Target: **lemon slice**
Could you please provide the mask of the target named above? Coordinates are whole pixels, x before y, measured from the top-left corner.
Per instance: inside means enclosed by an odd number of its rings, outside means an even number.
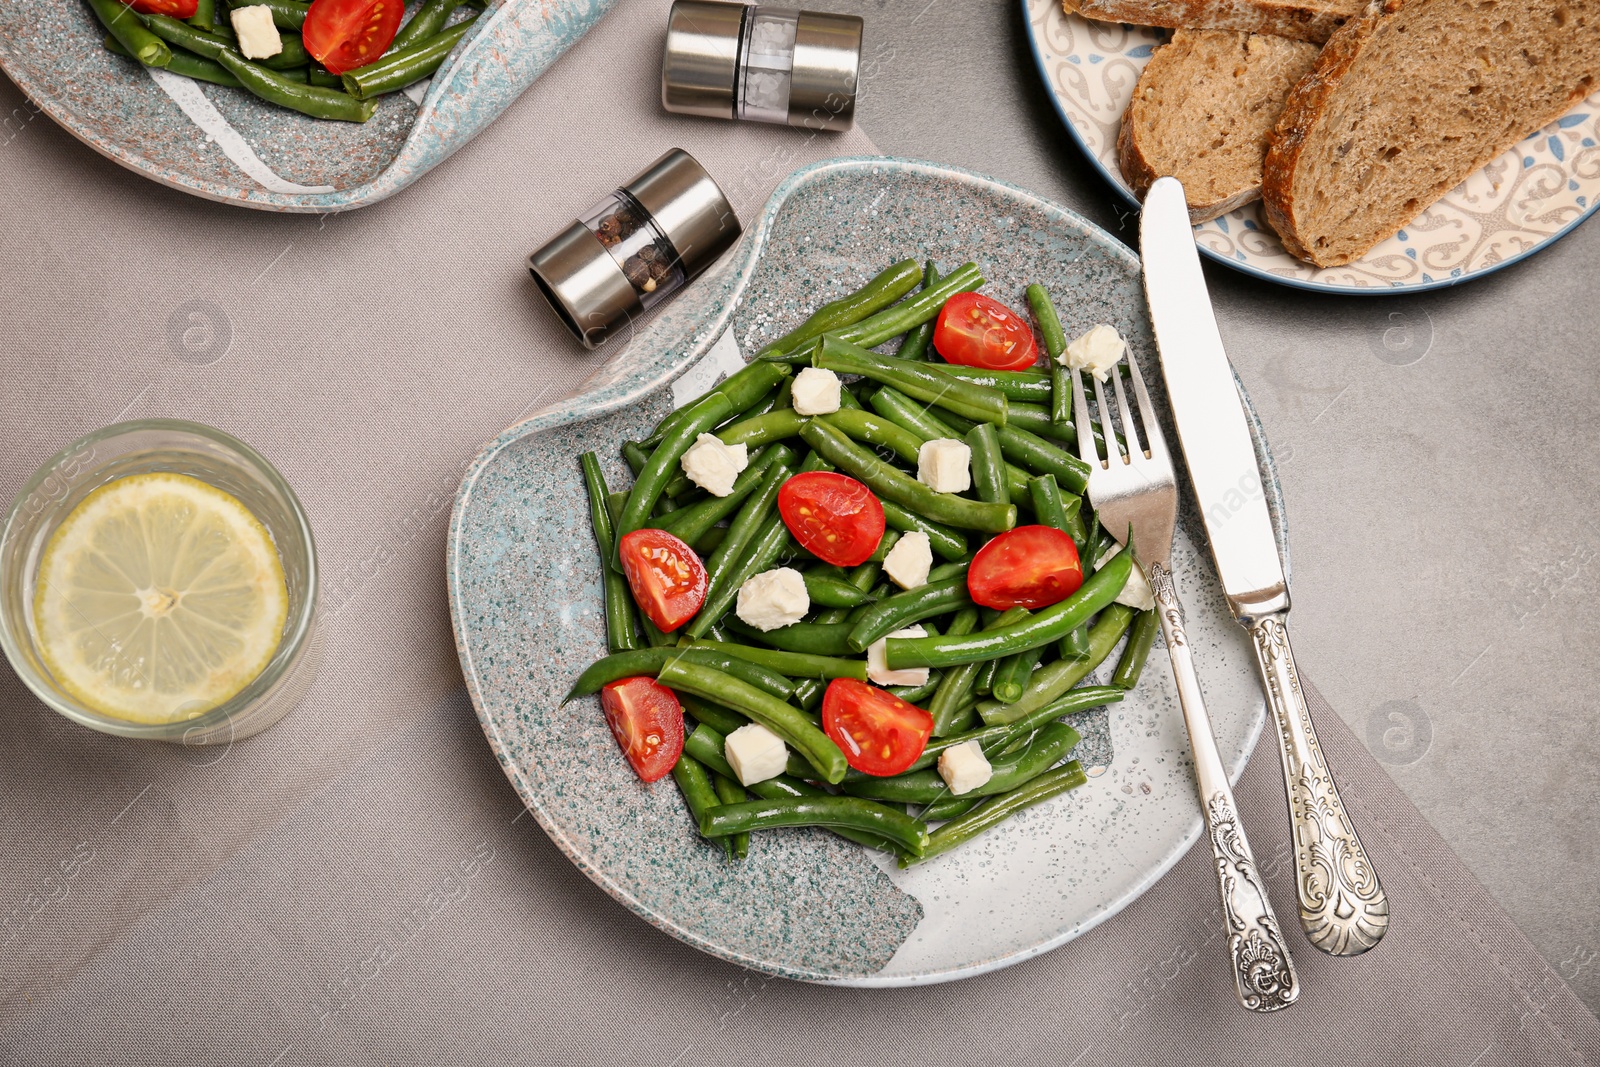
[[[234,697],[264,669],[281,640],[289,601],[282,565],[266,528],[236,497],[194,478],[170,473],[147,473],[121,478],[97,489],[72,510],[47,543],[41,560],[34,606],[38,644],[46,666],[66,691],[90,708],[107,715],[143,723],[166,723],[194,717]]]

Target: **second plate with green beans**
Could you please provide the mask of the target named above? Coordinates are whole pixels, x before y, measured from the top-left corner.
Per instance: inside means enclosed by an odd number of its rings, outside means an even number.
[[[1061,324],[1033,335],[1044,352],[1102,322],[1114,326],[1140,359],[1154,360],[1136,259],[1115,240],[1063,209],[1003,183],[930,164],[868,158],[823,162],[786,178],[732,260],[649,324],[571,401],[509,430],[476,459],[458,494],[447,557],[452,613],[465,674],[486,733],[513,783],[548,834],[597,884],[647,920],[706,951],[773,974],[850,985],[920,984],[978,974],[1059,946],[1124,907],[1180,856],[1200,833],[1186,742],[1170,679],[1156,661],[1132,684],[1149,628],[1113,599],[1128,561],[1113,562],[1052,605],[1002,610],[974,568],[978,549],[1025,526],[1098,558],[1102,533],[1075,494],[1083,475],[1061,448],[1046,365],[1000,380],[946,366],[922,330],[926,308],[973,289],[1030,318],[1047,294]],[[1225,760],[1237,774],[1265,718],[1248,650],[1224,608],[1206,557],[1180,529],[1186,601]],[[877,525],[811,537],[783,488],[831,486],[830,478],[858,485],[882,505]],[[724,498],[685,477],[681,456],[703,430],[748,444],[749,466]],[[916,752],[840,728],[840,710],[866,690],[902,702]],[[713,348],[734,343],[757,368],[674,410],[671,382]],[[939,490],[918,474],[917,449],[930,440],[960,440],[970,452],[972,489]],[[670,714],[611,729],[619,696],[601,691],[628,678],[671,692]],[[685,547],[688,601],[639,585],[639,559],[664,560],[660,530]],[[837,414],[804,415],[791,394],[802,367],[831,369],[845,384]],[[931,565],[906,588],[883,573],[897,538],[927,535]],[[782,771],[751,772],[762,750],[725,739],[754,721],[777,738]],[[805,610],[776,597],[738,596],[741,586],[785,566]],[[940,757],[965,741],[988,767],[976,788]],[[897,290],[864,314],[853,297],[875,279]],[[927,638],[887,638],[915,622],[932,628]],[[1275,515],[1277,489],[1263,443],[1259,449]],[[773,625],[783,610],[802,611],[798,624]],[[869,663],[868,646],[884,638],[882,663]],[[668,728],[683,723],[681,757]]]

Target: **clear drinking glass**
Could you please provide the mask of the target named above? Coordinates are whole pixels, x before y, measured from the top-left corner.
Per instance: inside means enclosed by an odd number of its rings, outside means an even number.
[[[246,444],[219,430],[183,420],[149,419],[117,423],[80,438],[49,460],[24,486],[0,531],[0,646],[22,679],[45,703],[74,721],[106,733],[192,745],[224,744],[258,732],[278,721],[299,701],[314,678],[320,651],[315,636],[318,575],[314,541],[309,522],[292,489],[266,459]],[[33,610],[38,569],[44,546],[65,517],[94,490],[118,478],[152,472],[185,474],[233,495],[254,514],[271,535],[283,569],[290,601],[281,642],[263,671],[230,700],[195,717],[164,723],[141,723],[105,715],[86,707],[57,684],[36,645]]]

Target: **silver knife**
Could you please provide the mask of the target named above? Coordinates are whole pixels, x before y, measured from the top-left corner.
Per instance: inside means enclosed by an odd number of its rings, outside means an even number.
[[[1375,946],[1389,927],[1389,903],[1338,793],[1318,740],[1298,678],[1286,625],[1290,601],[1249,428],[1211,307],[1181,184],[1170,176],[1154,182],[1145,199],[1140,229],[1144,284],[1172,412],[1215,561],[1231,611],[1248,631],[1280,747],[1292,831],[1301,927],[1315,947],[1334,956],[1355,956]]]

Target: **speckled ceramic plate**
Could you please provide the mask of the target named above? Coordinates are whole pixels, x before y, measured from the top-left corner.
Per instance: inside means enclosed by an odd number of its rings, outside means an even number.
[[[1553,124],[1536,132],[1468,178],[1399,233],[1347,267],[1319,269],[1288,255],[1256,202],[1195,227],[1201,251],[1218,262],[1270,281],[1310,290],[1374,294],[1417,291],[1456,285],[1523,259],[1560,239],[1592,214],[1600,203],[1600,93],[1595,93]],[[1141,71],[1167,31],[1088,20],[1065,13],[1059,0],[1021,0],[1038,69],[1070,134],[1115,190],[1137,209],[1138,203],[1121,176],[1115,148],[1120,122]]]
[[[413,182],[475,136],[609,9],[614,0],[498,0],[485,11],[430,82],[381,97],[375,116],[364,124],[316,120],[260,101],[243,90],[198,83],[166,71],[153,71],[103,49],[104,31],[84,1],[0,0],[0,68],[48,115],[96,151],[163,184],[213,200],[266,210],[318,213],[346,210],[384,199]]]
[[[486,734],[516,789],[554,841],[599,885],[647,921],[710,953],[764,971],[807,980],[863,985],[917,984],[953,979],[1008,965],[1062,944],[1119,911],[1169,868],[1201,833],[1186,737],[1169,674],[1155,661],[1137,691],[1119,705],[1077,718],[1089,785],[1021,815],[965,848],[902,873],[884,858],[817,830],[758,834],[746,861],[734,865],[699,840],[671,780],[643,786],[620,757],[594,698],[558,706],[574,675],[604,652],[600,561],[589,530],[577,455],[596,449],[614,486],[628,484],[618,445],[643,435],[667,411],[709,388],[720,369],[739,366],[738,350],[718,338],[728,329],[746,353],[790,327],[817,305],[861,284],[892,257],[932,257],[944,264],[978,260],[994,294],[1017,304],[1027,282],[1042,281],[1056,294],[1069,334],[1103,321],[1117,325],[1148,369],[1156,366],[1137,260],[1123,245],[1071,212],[1004,183],[931,164],[869,157],[821,162],[786,178],[738,248],[616,353],[577,396],[506,431],[476,458],[463,480],[452,517],[446,558],[452,617],[466,680]],[[1265,717],[1244,632],[1230,618],[1189,519],[1174,554],[1221,751],[1236,776]],[[1282,514],[1264,445],[1259,451],[1274,514]],[[1211,908],[1214,885],[1195,884],[1196,907]]]

